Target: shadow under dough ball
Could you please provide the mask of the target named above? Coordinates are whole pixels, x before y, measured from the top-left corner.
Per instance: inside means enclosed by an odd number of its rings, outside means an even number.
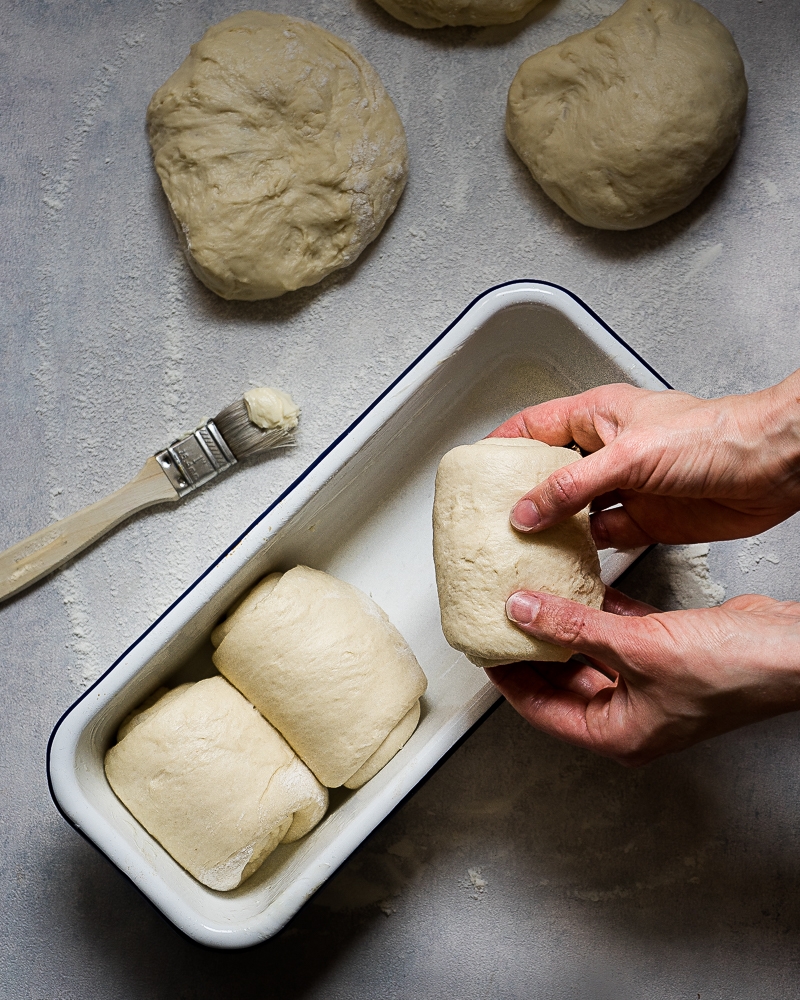
[[[565,212],[583,224],[601,229],[622,230],[640,228],[657,222],[687,206],[728,162],[739,140],[747,101],[747,85],[742,60],[732,36],[716,18],[693,0],[627,0],[620,9],[593,28],[529,57],[520,67],[509,90],[506,121],[507,138],[542,188]]]
[[[248,300],[270,298],[317,282],[332,271],[350,264],[380,232],[395,207],[407,180],[407,145],[402,123],[374,68],[349,44],[306,20],[251,10],[229,18],[210,28],[178,69],[153,96],[146,119],[156,167],[190,265],[200,279],[222,298]]]
[[[511,23],[521,19],[542,0],[375,0],[392,16],[416,28],[430,29],[446,26],[485,26]]]

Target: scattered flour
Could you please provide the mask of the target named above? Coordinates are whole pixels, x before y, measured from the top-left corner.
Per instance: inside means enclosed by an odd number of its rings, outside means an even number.
[[[467,870],[467,879],[462,880],[461,886],[471,891],[472,898],[476,900],[480,899],[484,893],[488,883],[483,876],[481,867],[477,866]]]
[[[724,248],[724,243],[718,243],[699,249],[693,256],[691,265],[687,273],[683,283],[685,284],[711,266],[718,258],[721,254]]]
[[[81,582],[81,577],[75,567],[71,566],[60,572],[56,578],[56,586],[66,609],[72,632],[71,640],[66,644],[71,652],[68,669],[68,675],[77,688],[82,691],[91,684],[102,671],[102,665],[99,661],[90,615],[87,609],[86,595]]]
[[[711,546],[705,543],[682,546],[667,551],[664,564],[670,569],[670,582],[675,594],[676,601],[681,609],[712,607],[722,603],[725,598],[725,588],[711,578],[707,560]]]
[[[392,855],[405,859],[414,858],[416,854],[416,849],[413,843],[408,838],[404,838],[399,841],[391,845],[387,848],[387,852]]]
[[[765,177],[760,177],[759,181],[767,197],[767,204],[776,204],[780,202],[781,198],[778,186],[775,182]]]
[[[725,588],[712,578],[708,567],[709,543],[700,543],[691,545],[675,546],[658,546],[632,573],[626,584],[626,591],[633,596],[662,610],[680,610],[718,606],[725,598]]]
[[[163,371],[165,418],[167,425],[172,427],[183,426],[189,413],[191,394],[186,383],[186,347],[184,341],[184,318],[182,312],[185,260],[182,252],[178,252],[177,247],[173,254],[169,273],[167,279],[166,318],[163,324],[163,350],[164,354]],[[193,428],[187,428],[187,434]]]
[[[584,0],[579,9],[582,16],[586,18],[599,19],[605,18],[615,12],[620,5],[616,0]]]
[[[737,561],[740,571],[745,575],[755,570],[763,563],[778,565],[781,558],[773,551],[767,547],[768,543],[761,535],[744,540],[737,556]]]

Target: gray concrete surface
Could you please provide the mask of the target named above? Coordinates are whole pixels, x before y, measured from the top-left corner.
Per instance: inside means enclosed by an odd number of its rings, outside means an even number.
[[[395,22],[370,0],[280,0],[271,8],[310,17],[358,46],[381,73],[408,130],[412,176],[399,208],[382,236],[354,266],[309,289],[266,304],[225,304],[196,282],[181,256],[151,164],[143,125],[146,102],[208,25],[245,6],[214,1],[38,2],[1,0],[0,216],[2,548],[125,482],[151,452],[258,383],[285,385],[305,408],[299,449],[248,468],[172,510],[139,516],[62,572],[1,609],[0,995],[6,1000],[199,1000],[219,996],[376,1000],[380,998],[714,998],[789,1000],[800,995],[800,743],[795,715],[758,725],[633,772],[545,739],[503,705],[381,829],[276,940],[242,954],[209,953],[182,938],[59,817],[48,796],[44,765],[47,735],[67,706],[295,476],[479,291],[501,280],[533,276],[574,290],[676,386],[704,395],[762,387],[799,366],[800,70],[794,0],[707,0],[741,45],[751,89],[745,136],[730,168],[688,209],[658,226],[630,235],[591,232],[570,221],[541,195],[503,139],[502,117],[507,86],[523,57],[593,23],[618,5],[612,0],[546,0],[518,26],[422,33]],[[797,597],[798,520],[757,539],[686,553],[655,553],[628,579],[629,590],[672,606],[750,591]]]

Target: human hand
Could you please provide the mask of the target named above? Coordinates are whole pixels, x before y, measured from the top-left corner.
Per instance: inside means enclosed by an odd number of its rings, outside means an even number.
[[[524,632],[583,654],[590,663],[519,663],[487,669],[487,675],[516,710],[535,728],[633,767],[743,725],[800,708],[800,603],[782,602],[755,595],[737,597],[716,608],[662,613],[609,588],[602,611],[544,593],[520,592],[508,599],[507,614]]]
[[[757,535],[800,510],[800,375],[799,371],[775,387],[748,395],[706,401],[677,391],[652,392],[625,384],[609,385],[525,409],[497,428],[490,437],[531,437],[553,445],[565,445],[573,440],[592,455],[559,470],[517,502],[512,515],[512,525],[522,531],[538,531],[553,525],[593,502],[592,531],[598,547],[632,548],[656,542],[677,543],[720,540]]]

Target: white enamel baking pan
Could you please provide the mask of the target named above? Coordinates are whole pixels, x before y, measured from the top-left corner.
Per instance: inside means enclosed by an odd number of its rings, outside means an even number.
[[[515,281],[483,292],[387,389],[117,661],[63,716],[50,738],[47,764],[52,797],[65,818],[104,854],[180,929],[201,944],[223,948],[243,948],[273,936],[499,698],[482,671],[448,646],[441,632],[432,558],[431,511],[436,466],[444,451],[478,439],[522,406],[617,380],[659,390],[668,384],[571,293],[545,282]],[[224,894],[202,886],[176,864],[115,797],[104,775],[103,760],[122,718],[159,685],[213,674],[209,633],[231,603],[267,572],[300,563],[326,570],[367,592],[381,605],[411,645],[429,679],[420,725],[406,746],[377,776],[356,792],[334,791],[328,817],[302,841],[279,847],[256,874],[237,890]],[[639,552],[603,552],[604,579],[611,582],[635,559]]]

